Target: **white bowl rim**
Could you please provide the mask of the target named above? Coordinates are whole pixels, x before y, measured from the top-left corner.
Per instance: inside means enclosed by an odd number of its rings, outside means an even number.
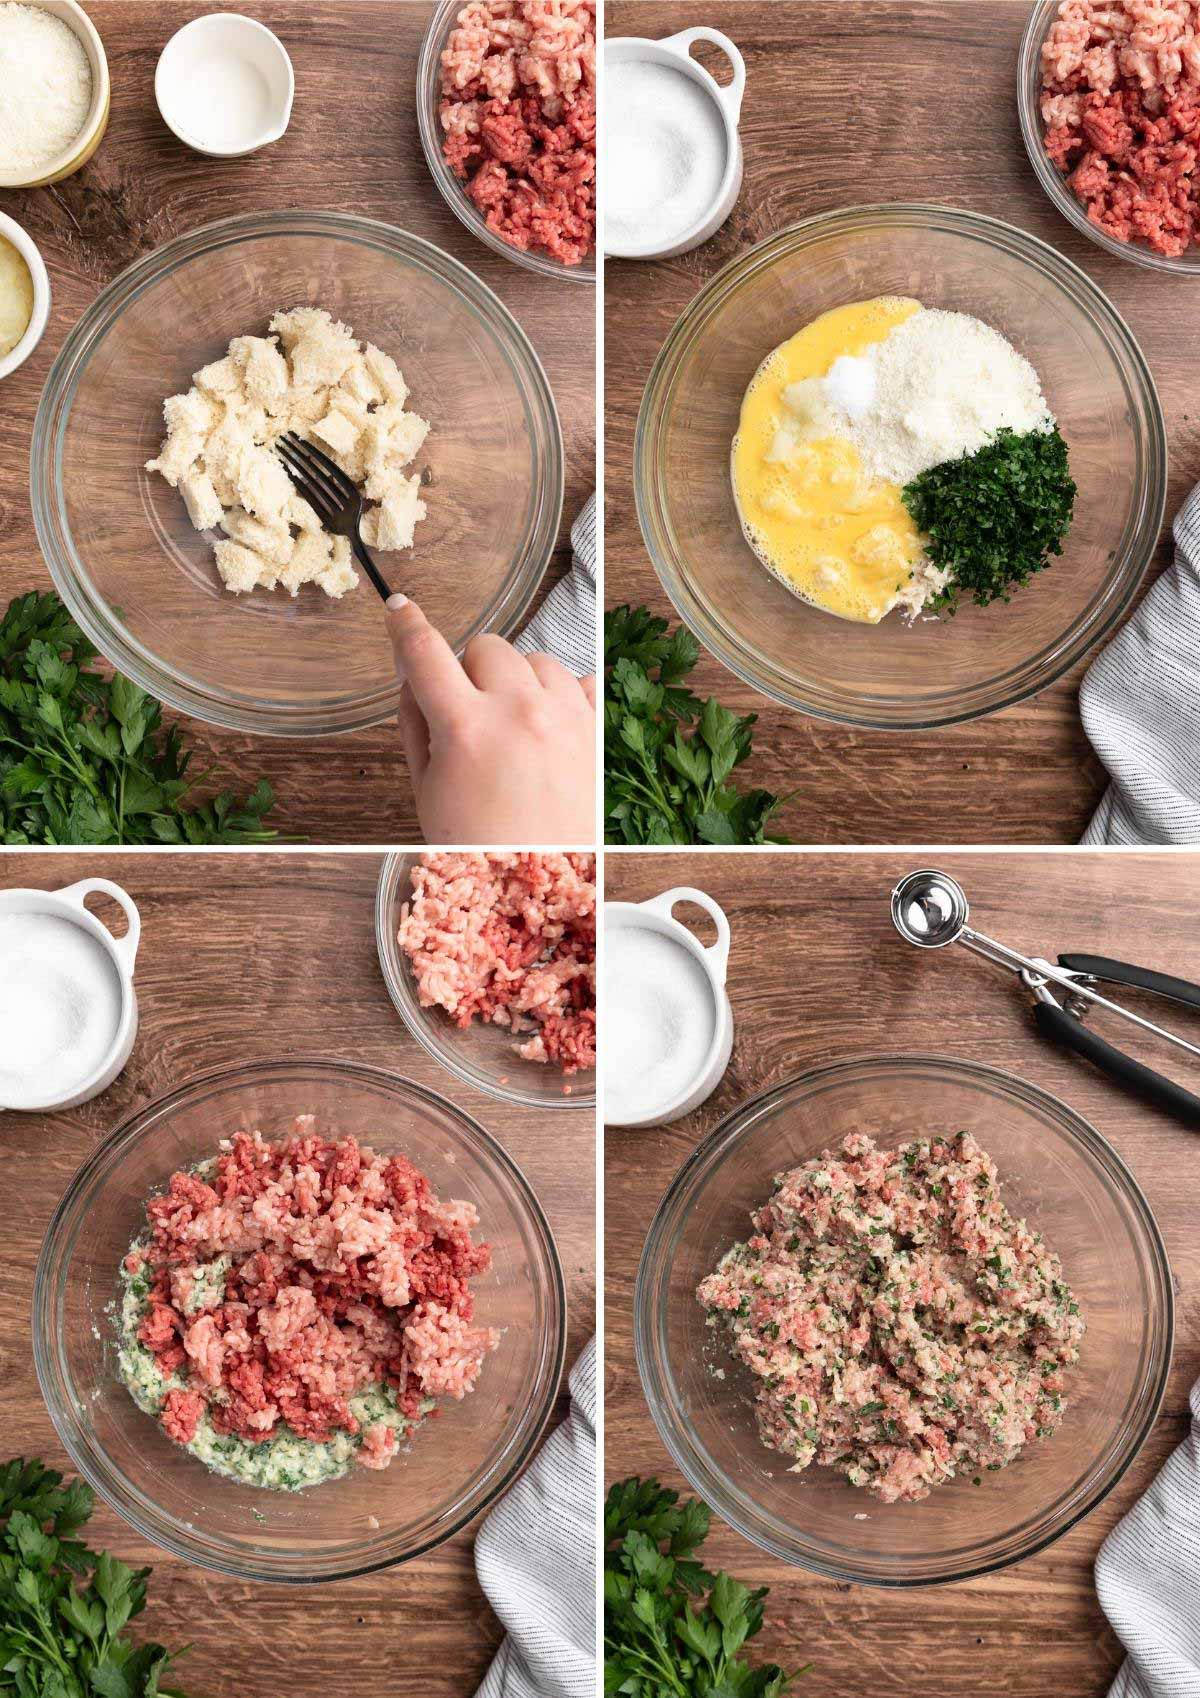
[[[42,254],[31,236],[14,218],[0,211],[0,235],[11,244],[26,262],[32,279],[34,294],[31,316],[23,336],[8,354],[0,358],[0,381],[17,370],[34,351],[42,338],[48,322],[51,303],[51,290],[48,271]]]

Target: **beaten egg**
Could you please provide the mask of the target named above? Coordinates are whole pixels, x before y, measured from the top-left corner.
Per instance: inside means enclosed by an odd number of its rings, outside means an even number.
[[[0,359],[14,350],[24,336],[33,315],[34,299],[33,279],[25,259],[12,243],[0,235]]]
[[[853,442],[830,432],[832,395],[844,410],[869,403],[871,374],[861,357],[922,307],[918,301],[901,297],[883,297],[838,307],[818,317],[766,356],[747,389],[732,450],[732,478],[742,529],[759,559],[797,595],[827,612],[849,620],[876,624],[891,610],[923,556],[920,535],[902,502],[900,487],[867,479]]]

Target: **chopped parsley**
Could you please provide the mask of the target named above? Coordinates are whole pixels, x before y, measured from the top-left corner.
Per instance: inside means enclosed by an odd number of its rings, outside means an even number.
[[[902,489],[902,501],[924,537],[925,552],[934,566],[951,574],[948,584],[929,601],[931,609],[953,615],[961,596],[969,596],[980,606],[1010,599],[1012,590],[1024,584],[1060,553],[1071,521],[1077,489],[1070,475],[1067,448],[1058,428],[1017,433],[1005,427],[984,448],[925,470]]]

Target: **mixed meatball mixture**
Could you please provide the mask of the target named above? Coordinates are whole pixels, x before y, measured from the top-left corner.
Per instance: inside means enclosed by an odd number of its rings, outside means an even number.
[[[1063,1418],[1065,1373],[1077,1360],[1085,1326],[1056,1254],[1001,1201],[996,1165],[967,1132],[883,1149],[865,1134],[852,1134],[840,1146],[777,1177],[773,1196],[752,1217],[753,1235],[734,1246],[697,1290],[712,1325],[727,1328],[732,1350],[757,1378],[756,1409],[761,1439],[800,1471],[816,1460],[887,1502],[919,1500],[950,1478],[1004,1468],[1032,1440],[1052,1435]]]
[[[500,1343],[496,1329],[475,1325],[472,1281],[490,1269],[490,1248],[472,1239],[478,1213],[469,1201],[440,1199],[423,1173],[402,1155],[383,1157],[350,1137],[327,1139],[309,1115],[300,1115],[290,1136],[274,1141],[240,1131],[197,1169],[172,1173],[167,1190],[146,1200],[147,1228],[123,1258],[119,1364],[122,1377],[137,1405],[160,1422],[167,1435],[216,1472],[251,1485],[291,1491],[341,1477],[353,1466],[386,1469],[405,1437],[447,1398],[460,1400],[473,1390],[485,1358]]]

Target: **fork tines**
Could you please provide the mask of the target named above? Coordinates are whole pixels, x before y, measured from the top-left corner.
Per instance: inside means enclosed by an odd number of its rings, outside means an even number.
[[[275,449],[305,499],[325,518],[331,518],[342,510],[356,510],[362,500],[355,485],[332,459],[312,444],[290,432],[281,436],[275,443]]]

